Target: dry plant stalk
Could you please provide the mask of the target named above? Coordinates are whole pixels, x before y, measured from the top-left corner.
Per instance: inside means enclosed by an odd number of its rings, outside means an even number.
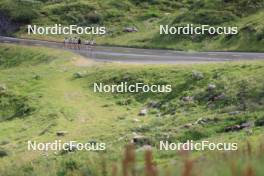
[[[128,144],[130,145],[127,145],[125,149],[124,158],[122,162],[123,174],[123,176],[133,176],[137,175],[135,173],[135,148],[133,144]]]
[[[150,150],[146,150],[145,155],[145,175],[148,176],[158,176],[158,172],[157,168],[156,163],[153,162],[153,160],[152,151]]]
[[[259,149],[259,157],[261,157],[264,153],[264,143],[261,143]]]
[[[234,162],[236,161],[232,161],[231,166],[231,175],[234,176],[240,176],[238,175],[238,171],[237,164]]]
[[[117,170],[118,172],[117,166],[118,165],[114,164],[112,166],[112,176],[117,176]]]
[[[185,159],[184,164],[184,166],[182,176],[192,176],[192,172],[194,163],[193,160]]]
[[[250,158],[252,155],[252,147],[250,143],[248,141],[247,144],[247,153]]]
[[[252,166],[248,166],[245,170],[243,174],[243,176],[256,176],[254,169],[253,170]]]

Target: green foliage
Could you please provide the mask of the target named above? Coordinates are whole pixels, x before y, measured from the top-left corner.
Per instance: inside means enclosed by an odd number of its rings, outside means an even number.
[[[205,138],[207,138],[209,135],[207,131],[195,129],[196,130],[189,130],[185,132],[184,133],[183,135],[179,137],[179,141],[183,142],[184,143],[189,140],[189,141],[192,140],[199,140]]]
[[[3,93],[1,94],[0,95],[0,122],[13,119],[16,118],[22,118],[32,113],[33,109],[28,105],[27,98],[19,96],[14,95],[9,93]]]
[[[74,24],[81,25],[96,24],[101,22],[101,16],[97,13],[95,12],[95,8],[92,4],[84,2],[76,2],[70,1],[72,2],[63,2],[45,7],[42,9],[43,13],[48,13],[47,16],[53,18],[54,22],[62,24]]]
[[[192,106],[200,106],[202,107],[211,104],[213,108],[217,109],[232,106],[237,106],[239,109],[243,107],[250,110],[255,110],[256,107],[250,105],[257,104],[262,102],[264,97],[262,91],[263,85],[256,83],[261,82],[260,78],[262,67],[246,65],[243,66],[235,65],[230,66],[226,65],[223,67],[219,67],[216,69],[210,69],[200,73],[204,75],[201,79],[197,80],[192,77],[192,70],[184,69],[166,69],[166,70],[158,68],[154,69],[144,70],[131,69],[131,70],[120,69],[118,72],[112,69],[100,70],[93,74],[89,74],[86,76],[90,82],[101,82],[108,85],[115,84],[119,84],[122,82],[126,82],[130,85],[138,83],[142,83],[152,85],[172,85],[172,92],[160,94],[152,93],[145,93],[141,92],[137,93],[133,93],[115,94],[115,97],[121,97],[125,99],[129,98],[130,101],[132,96],[136,102],[145,103],[149,100],[159,99],[162,105],[169,104],[169,106],[162,106],[161,111],[169,113],[180,107],[185,106],[181,100],[185,96],[190,96],[194,97],[194,102],[189,105]],[[255,74],[245,77],[241,77],[241,73],[247,74],[251,70],[258,70]],[[213,84],[217,87],[212,90],[208,90],[208,85]],[[90,86],[92,89],[93,85]]]
[[[159,140],[174,142],[190,140],[197,142],[204,140],[222,142],[239,142],[239,149],[244,151],[242,145],[246,141],[257,141],[263,135],[263,109],[264,95],[263,72],[264,66],[263,61],[227,63],[165,66],[157,65],[145,66],[134,66],[110,64],[94,65],[86,67],[77,67],[71,63],[80,57],[65,51],[35,47],[26,47],[2,44],[0,51],[2,58],[0,74],[0,85],[2,85],[0,99],[0,136],[1,154],[5,163],[0,166],[0,173],[7,175],[87,175],[100,176],[113,170],[113,164],[117,165],[118,175],[122,170],[121,164],[123,160],[122,149],[133,137],[134,133],[147,137],[153,147],[153,152],[160,174],[167,173],[162,164],[177,160],[173,165],[167,164],[175,169],[170,171],[174,175],[180,174],[181,162],[177,151],[157,151],[155,146],[159,146]],[[189,152],[192,158],[196,159],[195,166],[205,171],[199,175],[212,176],[218,168],[218,175],[228,175],[231,166],[225,163],[232,163],[235,155],[237,157],[236,162],[241,168],[245,166],[245,160],[253,166],[257,176],[262,174],[263,157],[255,156],[253,151],[250,157],[245,156],[245,152],[232,155],[227,151],[224,156],[205,151]],[[30,154],[24,150],[26,146],[25,141],[35,139],[40,142],[51,142],[58,139],[56,132],[63,129],[69,133],[59,139],[63,141],[74,140],[81,142],[85,142],[93,140],[107,142],[107,150],[103,152],[77,151],[61,155],[54,152],[36,153]],[[172,92],[164,94],[149,93],[95,94],[92,89],[93,82],[101,82],[107,84],[116,84],[125,81],[131,84],[138,82],[149,84],[170,84],[174,87]],[[224,128],[252,121],[256,124],[248,131],[244,130],[226,133]],[[136,149],[137,160],[137,175],[144,175],[142,147]],[[138,113],[143,107],[148,109],[147,115],[143,117],[138,117]],[[212,98],[222,93],[226,94],[221,99],[217,100]],[[215,84],[215,89],[208,89],[208,84]],[[257,143],[253,143],[252,148],[259,148]],[[7,64],[6,58],[10,58],[13,61]],[[189,100],[183,99],[188,96],[194,98]],[[202,159],[199,156],[206,156],[206,160]],[[22,118],[19,120],[10,120],[14,118]],[[230,162],[226,162],[227,158],[231,158]]]
[[[262,0],[238,0],[240,1],[236,0],[223,0],[226,4],[224,5],[229,5],[233,7],[234,10],[233,11],[239,15],[247,14],[252,13],[253,13],[257,10],[258,10],[264,7],[264,1]]]
[[[10,16],[11,20],[18,23],[24,23],[28,24],[34,19],[38,17],[37,8],[38,10],[38,4],[36,4],[32,1],[25,1],[13,0],[7,1],[9,0],[4,0],[0,2],[0,12],[1,12]]]
[[[41,63],[47,63],[55,59],[55,57],[35,50],[32,50],[28,52],[24,52],[24,50],[23,48],[11,47],[6,47],[4,46],[0,48],[0,67],[4,68],[8,68],[17,66],[22,65],[37,65]]]

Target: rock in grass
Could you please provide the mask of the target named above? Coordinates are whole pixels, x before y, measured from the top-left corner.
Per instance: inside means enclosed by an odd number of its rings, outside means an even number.
[[[254,126],[254,123],[250,121],[248,122],[246,122],[239,125],[239,124],[231,126],[225,127],[224,130],[226,132],[232,132],[239,131],[243,129],[249,129],[249,128]]]
[[[159,108],[161,104],[158,102],[154,101],[150,101],[147,106],[150,108]]]
[[[216,85],[214,84],[209,84],[207,88],[208,91],[214,91],[212,90],[216,89]]]
[[[242,129],[247,128],[255,127],[254,126],[254,121],[250,121],[243,123],[240,125]]]
[[[190,102],[193,101],[194,98],[191,96],[185,96],[187,97],[182,97],[182,100],[186,102]]]
[[[229,126],[224,128],[224,132],[231,132],[238,131],[242,129],[240,126],[241,125],[232,125],[234,126]]]
[[[60,136],[64,136],[69,132],[65,131],[59,131],[55,133],[57,134],[55,135]]]
[[[138,32],[138,29],[135,27],[125,27],[123,30],[123,32],[128,32],[129,33],[134,32]]]
[[[146,116],[148,112],[147,108],[145,108],[141,110],[140,111],[138,115],[141,116]]]
[[[192,73],[192,78],[196,80],[200,80],[204,78],[204,76],[202,72],[194,71]]]
[[[131,142],[136,145],[139,146],[150,145],[150,139],[148,137],[140,135],[135,135],[132,140]]]
[[[132,77],[128,74],[127,74],[123,76],[123,80],[126,81],[130,81],[128,80]]]
[[[0,158],[8,156],[8,153],[6,151],[2,150],[0,150]]]
[[[66,149],[60,151],[60,155],[63,155],[69,153],[76,152],[77,151],[77,147],[74,143],[73,145],[68,145],[64,148]]]
[[[229,115],[236,115],[240,114],[240,111],[232,111],[234,112],[229,112]]]
[[[76,79],[85,77],[86,73],[84,72],[77,72],[73,74],[73,77]]]
[[[189,129],[193,127],[193,124],[191,123],[187,123],[189,124],[184,124],[182,127],[182,128]]]
[[[33,79],[38,80],[40,79],[40,75],[35,75],[34,74]]]
[[[227,96],[223,93],[221,93],[221,94],[215,97],[214,98],[215,101],[220,100],[224,100],[226,97]]]
[[[201,119],[199,119],[194,123],[202,125],[207,124],[209,120],[207,119],[199,118]]]
[[[136,123],[140,122],[140,120],[136,118],[132,120],[135,124]]]
[[[74,145],[68,145],[66,148],[68,152],[73,152],[77,151],[77,145],[73,144]]]
[[[195,123],[195,124],[204,125],[210,123],[215,123],[219,121],[219,119],[217,118],[209,119],[211,118],[199,118]]]

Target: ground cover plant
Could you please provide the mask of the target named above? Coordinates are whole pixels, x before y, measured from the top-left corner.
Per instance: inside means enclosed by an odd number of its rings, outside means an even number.
[[[0,175],[126,175],[187,175],[228,175],[232,176],[239,175],[263,175],[263,128],[264,114],[263,110],[264,92],[263,75],[264,63],[260,61],[239,62],[210,64],[176,65],[172,66],[104,64],[99,64],[85,59],[75,54],[62,50],[35,47],[1,44],[0,51]],[[104,151],[90,152],[85,151],[63,152],[27,151],[27,140],[35,140],[41,142],[49,142],[59,139],[64,142],[72,140],[83,142],[91,141],[96,142],[106,142],[108,148]],[[184,142],[189,139],[196,141],[208,140],[212,142],[238,142],[239,150],[235,152],[225,152],[195,151],[183,152],[159,150],[159,140],[165,140],[172,142]],[[93,82],[112,84],[123,82],[131,84],[138,82],[149,84],[171,84],[173,92],[156,94],[148,93],[123,93],[93,93]],[[130,141],[137,136],[143,136],[151,148],[151,153],[143,140],[130,145]],[[66,132],[61,136],[57,136],[60,131]]]

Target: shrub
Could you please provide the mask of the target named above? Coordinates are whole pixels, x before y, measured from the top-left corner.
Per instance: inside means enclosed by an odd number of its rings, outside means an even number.
[[[4,1],[1,3],[0,4],[0,11],[5,13],[6,14],[10,17],[12,21],[20,23],[29,23],[34,19],[38,17],[37,9],[37,5],[35,3],[23,1],[17,1],[13,0],[15,1]]]
[[[88,23],[97,24],[101,22],[102,20],[102,19],[101,15],[98,14],[94,12],[91,12],[86,15],[85,16],[86,20]]]

